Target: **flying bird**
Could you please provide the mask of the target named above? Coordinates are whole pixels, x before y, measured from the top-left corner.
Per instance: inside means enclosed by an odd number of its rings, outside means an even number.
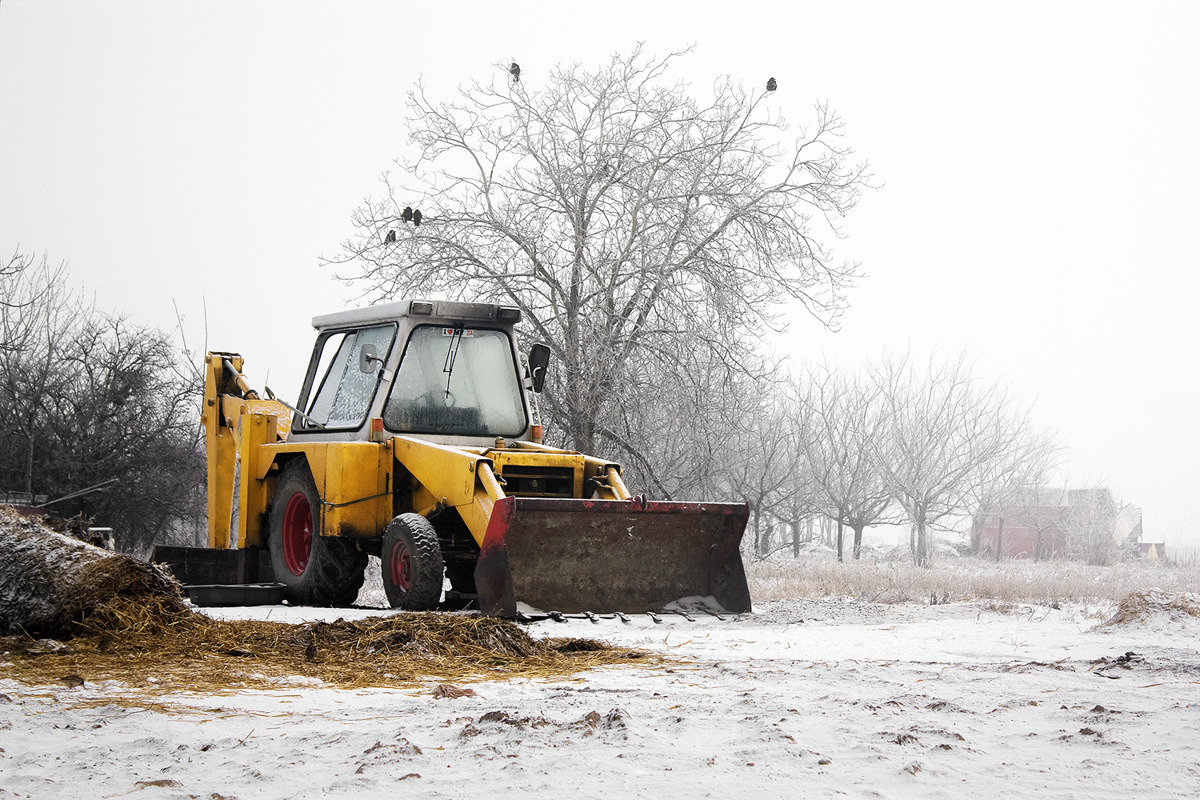
[[[768,80],[766,85],[767,91],[772,92],[777,89],[777,83],[775,77],[770,77]]]
[[[415,226],[420,226],[422,219],[422,214],[419,209],[412,212],[412,220]]]
[[[512,75],[514,82],[519,82],[521,69],[519,65],[515,61],[511,63],[509,69],[509,73]]]
[[[403,210],[402,214],[402,218],[405,223],[410,222],[413,218],[414,214],[412,208],[407,205]]]
[[[386,235],[384,240],[385,244],[396,243],[396,234],[395,230],[391,230],[389,229]]]

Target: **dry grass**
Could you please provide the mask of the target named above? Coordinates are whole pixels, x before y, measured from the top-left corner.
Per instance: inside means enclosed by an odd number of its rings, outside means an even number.
[[[756,601],[834,596],[859,598],[884,603],[975,600],[1038,603],[1107,600],[1117,602],[1129,594],[1154,587],[1173,593],[1200,590],[1200,567],[1163,567],[1149,562],[1129,562],[1106,567],[1097,567],[1071,562],[990,561],[971,559],[946,560],[924,569],[909,563],[842,563],[821,559],[755,561],[746,565],[752,596]]]
[[[645,663],[652,659],[641,651],[618,649],[590,640],[534,639],[512,622],[466,614],[403,613],[360,620],[295,624],[238,620],[216,620],[154,599],[110,605],[102,618],[85,619],[62,653],[25,636],[0,639],[7,675],[32,683],[53,683],[74,675],[88,682],[112,680],[143,689],[213,693],[320,683],[341,688],[372,686],[410,687],[431,682],[459,682],[503,678],[562,678],[603,665]]]

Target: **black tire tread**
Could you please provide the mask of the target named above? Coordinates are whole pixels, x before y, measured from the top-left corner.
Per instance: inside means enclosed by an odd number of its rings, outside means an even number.
[[[277,580],[286,584],[285,597],[292,604],[316,606],[348,606],[354,603],[364,581],[368,555],[358,550],[353,542],[321,535],[318,529],[319,509],[314,509],[313,543],[308,566],[302,576],[295,576],[287,569],[282,550],[282,520],[287,499],[298,491],[306,492],[311,504],[319,501],[316,486],[306,460],[296,459],[287,464],[280,474],[269,523],[269,545],[273,570]]]
[[[436,608],[441,597],[444,565],[437,533],[432,524],[423,516],[413,513],[405,513],[394,518],[385,531],[382,550],[384,562],[382,568],[385,590],[391,607],[409,610],[431,610]],[[388,562],[395,545],[399,539],[405,539],[411,554],[413,569],[413,586],[405,595],[400,595],[390,579],[391,566]]]

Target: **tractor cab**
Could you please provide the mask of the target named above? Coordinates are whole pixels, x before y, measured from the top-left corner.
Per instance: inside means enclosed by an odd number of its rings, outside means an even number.
[[[386,304],[314,317],[313,325],[319,331],[292,423],[293,440],[366,440],[394,434],[459,445],[487,445],[499,438],[517,442],[537,440],[528,397],[531,391],[540,390],[548,348],[537,346],[529,360],[516,350],[512,326],[521,318],[519,309],[489,304],[415,300]]]

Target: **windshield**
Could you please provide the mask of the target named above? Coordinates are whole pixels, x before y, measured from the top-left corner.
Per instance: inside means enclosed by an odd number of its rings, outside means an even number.
[[[403,432],[516,437],[524,432],[527,423],[510,338],[502,331],[425,325],[415,328],[410,337],[383,415],[385,426],[392,431]]]

